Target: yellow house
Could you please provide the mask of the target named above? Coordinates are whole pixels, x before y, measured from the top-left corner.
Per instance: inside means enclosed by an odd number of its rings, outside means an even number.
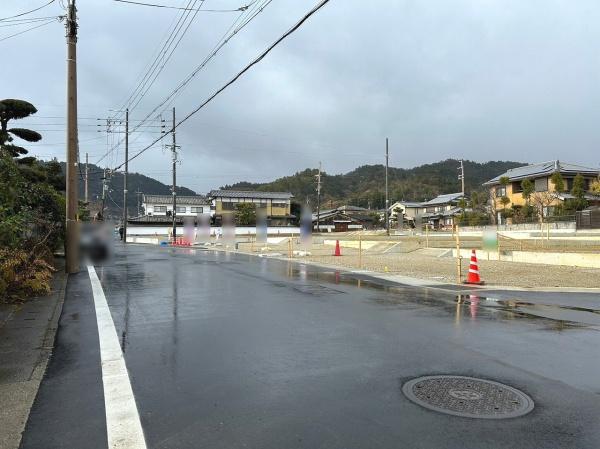
[[[288,192],[272,192],[252,191],[230,190],[213,190],[207,195],[211,202],[211,211],[213,212],[215,223],[220,224],[224,215],[233,214],[238,203],[251,203],[255,205],[256,209],[263,209],[266,213],[268,220],[270,226],[284,226],[289,225],[291,220],[294,218],[291,214],[291,199],[294,196]]]
[[[499,222],[502,222],[501,210],[505,207],[502,203],[502,198],[506,197],[509,201],[505,208],[525,205],[526,201],[523,195],[522,182],[527,179],[533,183],[534,189],[531,202],[537,201],[543,208],[543,215],[551,214],[551,208],[574,196],[570,194],[575,176],[579,174],[584,177],[584,190],[589,193],[591,183],[598,178],[600,170],[559,161],[559,160],[533,164],[511,169],[483,184],[490,189],[490,197],[493,201],[492,208],[498,215]],[[559,193],[551,179],[555,172],[560,173],[564,181],[564,191]],[[600,202],[600,197],[587,193],[586,198],[591,204]],[[509,182],[502,183],[503,179]]]

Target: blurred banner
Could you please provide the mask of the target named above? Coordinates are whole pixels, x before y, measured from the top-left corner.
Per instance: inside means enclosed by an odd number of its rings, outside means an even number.
[[[302,244],[307,245],[311,245],[312,235],[312,212],[309,206],[304,205],[301,212],[300,227],[300,240]]]
[[[223,223],[223,245],[233,246],[235,242],[235,218],[234,214],[224,214],[222,219]]]
[[[184,240],[191,243],[195,241],[195,222],[194,217],[184,217],[184,228],[183,230]]]
[[[493,230],[487,230],[482,233],[482,246],[484,250],[489,251],[496,251],[498,248],[498,235],[497,231]]]
[[[265,209],[259,208],[256,212],[256,242],[264,244],[267,242],[267,214]]]
[[[199,214],[198,219],[198,229],[197,240],[201,242],[208,242],[210,239],[210,234],[211,230],[210,223],[210,214]]]

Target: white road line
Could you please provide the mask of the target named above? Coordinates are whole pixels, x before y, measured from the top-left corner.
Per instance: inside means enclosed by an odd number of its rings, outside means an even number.
[[[88,271],[92,287],[99,335],[101,357],[102,375],[104,390],[108,444],[109,449],[146,449],[146,443],[128,373],[112,317],[100,282],[93,266],[88,265]]]

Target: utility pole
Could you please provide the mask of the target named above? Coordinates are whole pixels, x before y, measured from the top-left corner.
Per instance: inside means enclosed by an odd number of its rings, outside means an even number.
[[[139,189],[134,193],[136,193],[137,199],[137,215],[139,218],[141,214],[140,205],[140,196],[142,193]]]
[[[461,180],[461,188],[463,199],[465,195],[465,185],[464,166],[464,162],[461,158],[460,162],[460,166],[458,169],[460,172],[458,179]]]
[[[67,129],[66,186],[66,227],[65,250],[66,259],[65,268],[66,273],[75,273],[79,271],[78,237],[77,218],[78,196],[77,160],[78,148],[77,109],[77,69],[76,60],[77,26],[75,0],[68,0],[66,23],[67,61]]]
[[[127,107],[126,111],[125,122],[125,161],[123,181],[123,243],[127,243],[127,220],[128,216],[127,197],[128,192],[127,188],[128,172],[128,164],[129,124],[129,110]]]
[[[176,137],[176,133],[175,129],[176,123],[175,107],[173,107],[172,114],[173,127],[172,128],[172,178],[173,176],[172,185],[172,196],[173,200],[172,221],[172,232],[174,241],[176,237],[176,174],[177,152]]]
[[[88,154],[86,151],[86,155],[85,174],[85,184],[84,195],[86,206],[88,203],[88,187],[89,169],[89,165]]]
[[[388,176],[389,154],[389,140],[390,139],[386,138],[386,155],[385,178],[385,223],[386,233],[389,237],[390,234],[389,225],[389,205],[388,182]]]
[[[108,183],[107,185],[109,173],[108,169],[105,168],[102,180],[102,201],[101,205],[100,214],[103,221],[104,219],[104,212],[106,200],[106,195],[108,188]]]
[[[322,168],[321,163],[320,161],[319,164],[318,174],[315,176],[317,181],[317,232],[319,232],[320,220],[320,205],[321,183],[321,172]]]

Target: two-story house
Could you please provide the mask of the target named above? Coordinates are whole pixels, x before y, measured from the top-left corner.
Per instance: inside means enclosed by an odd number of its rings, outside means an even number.
[[[544,196],[546,201],[543,205],[543,215],[552,215],[553,207],[558,205],[567,199],[574,198],[570,193],[573,186],[573,180],[579,173],[584,179],[584,190],[588,192],[593,181],[598,179],[600,170],[593,168],[562,162],[558,160],[554,160],[515,168],[508,170],[483,184],[490,189],[490,196],[493,200],[492,208],[496,213],[499,224],[503,221],[501,210],[505,208],[502,202],[502,198],[508,198],[507,207],[522,206],[526,204],[526,200],[523,196],[522,182],[527,179],[533,183],[534,189],[534,196]],[[564,181],[564,191],[558,192],[551,178],[555,172],[560,173]],[[585,198],[592,204],[600,204],[600,197],[588,193]]]
[[[455,217],[463,212],[463,208],[461,207],[460,203],[464,198],[463,194],[459,192],[460,193],[443,194],[436,197],[431,200],[421,203],[421,211],[416,218],[421,221],[428,224],[435,229],[446,228],[451,227]]]
[[[185,217],[196,217],[203,214],[210,214],[211,210],[211,203],[206,197],[198,195],[194,196],[183,196],[177,195],[176,202],[176,216]],[[146,216],[171,216],[173,208],[173,199],[171,195],[143,195],[143,200],[142,204]]]
[[[420,213],[423,207],[423,203],[419,202],[403,201],[397,201],[389,207],[389,217],[391,226],[405,226],[414,227],[415,219]]]
[[[263,209],[266,213],[268,220],[269,226],[285,226],[290,224],[290,222],[294,217],[291,213],[291,200],[294,196],[288,192],[273,192],[251,191],[229,190],[212,190],[208,195],[216,224],[222,224],[224,214],[235,214],[237,204],[242,203],[251,203],[255,205],[256,209]]]

